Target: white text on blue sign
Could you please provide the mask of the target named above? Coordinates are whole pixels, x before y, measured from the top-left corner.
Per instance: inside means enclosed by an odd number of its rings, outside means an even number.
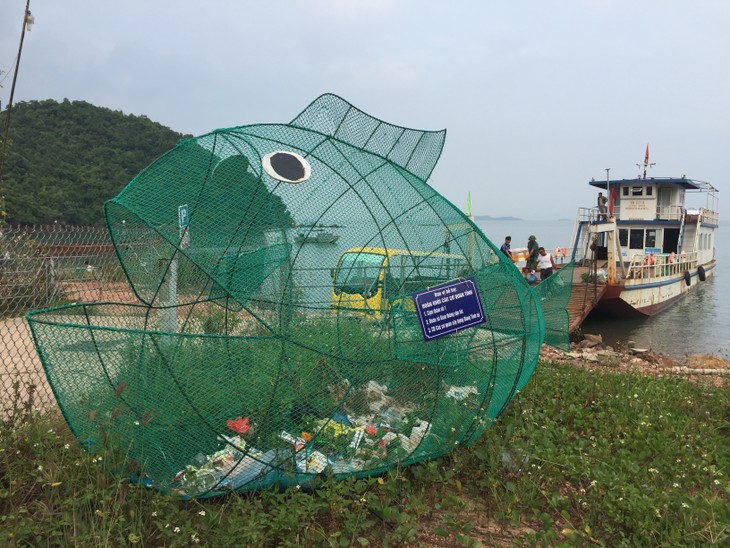
[[[474,280],[470,278],[453,282],[428,290],[415,293],[413,297],[419,319],[425,340],[428,341],[463,329],[481,324],[486,321]]]

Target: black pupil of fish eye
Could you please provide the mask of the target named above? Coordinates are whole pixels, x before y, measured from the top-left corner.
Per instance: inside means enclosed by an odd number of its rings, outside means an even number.
[[[304,167],[298,158],[290,154],[284,153],[276,153],[270,157],[270,165],[276,173],[287,180],[296,181],[302,179],[305,175]]]

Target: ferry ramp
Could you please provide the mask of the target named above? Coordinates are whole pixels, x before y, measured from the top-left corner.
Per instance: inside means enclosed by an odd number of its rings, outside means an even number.
[[[567,307],[569,315],[569,329],[571,333],[576,331],[601,299],[607,288],[606,284],[593,281],[584,281],[584,274],[588,274],[589,269],[586,267],[576,267],[574,271],[573,286],[570,300]]]

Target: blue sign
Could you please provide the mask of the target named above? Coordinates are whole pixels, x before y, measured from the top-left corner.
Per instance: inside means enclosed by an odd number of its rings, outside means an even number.
[[[447,283],[427,290],[414,293],[413,298],[425,341],[429,341],[458,331],[484,323],[486,320],[475,282],[472,278]]]
[[[178,207],[179,225],[180,228],[183,229],[187,227],[189,220],[188,207],[187,203]]]

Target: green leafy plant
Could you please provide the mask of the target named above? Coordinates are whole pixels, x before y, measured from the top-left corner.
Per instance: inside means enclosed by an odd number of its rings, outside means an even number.
[[[125,455],[112,451],[102,443],[92,452],[85,451],[57,412],[30,413],[21,421],[4,421],[0,427],[0,543],[7,545],[224,545],[231,544],[265,546],[292,545],[494,545],[501,544],[638,546],[653,545],[689,546],[726,544],[730,538],[730,490],[727,473],[730,468],[730,447],[727,443],[730,396],[728,388],[690,383],[683,379],[648,377],[600,369],[591,371],[542,362],[535,377],[516,401],[475,444],[438,459],[403,468],[399,467],[379,477],[335,481],[325,474],[317,489],[266,490],[201,501],[185,501],[130,482],[122,467]]]

